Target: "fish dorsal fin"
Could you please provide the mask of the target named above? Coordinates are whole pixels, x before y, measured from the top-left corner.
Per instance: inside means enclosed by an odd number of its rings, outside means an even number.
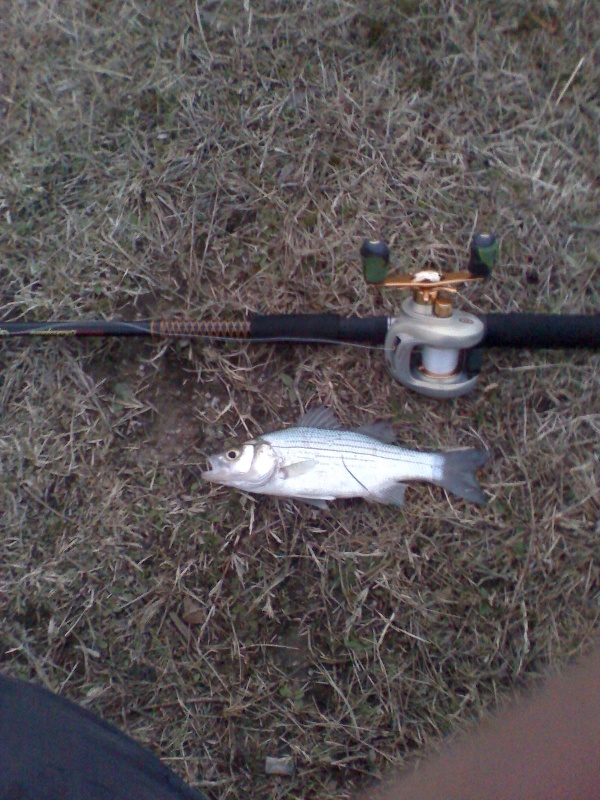
[[[375,421],[377,422],[368,423],[357,428],[355,432],[375,439],[386,444],[394,444],[396,441],[396,434],[391,424],[387,421]]]
[[[342,425],[331,409],[325,406],[321,406],[309,410],[298,420],[297,427],[315,428],[329,430],[342,430]]]

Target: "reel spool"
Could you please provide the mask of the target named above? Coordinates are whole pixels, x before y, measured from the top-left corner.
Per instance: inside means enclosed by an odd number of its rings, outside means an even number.
[[[453,398],[467,393],[475,388],[481,363],[479,351],[475,349],[484,337],[484,325],[478,317],[454,307],[453,300],[459,286],[488,279],[495,264],[498,248],[497,239],[493,234],[477,233],[471,243],[468,269],[464,271],[444,273],[434,269],[424,269],[411,275],[388,276],[390,248],[381,240],[365,240],[361,248],[364,277],[368,283],[385,288],[409,288],[412,294],[403,301],[398,317],[390,319],[384,347],[387,365],[393,377],[401,384],[425,395],[437,398]]]

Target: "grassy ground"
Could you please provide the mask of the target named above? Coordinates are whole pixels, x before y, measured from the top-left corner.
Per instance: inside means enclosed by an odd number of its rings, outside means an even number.
[[[597,354],[511,352],[488,354],[477,393],[451,403],[422,398],[390,382],[380,351],[192,342],[53,341],[6,341],[0,347],[0,668],[63,693],[124,728],[213,798],[342,798],[393,764],[402,764],[496,702],[509,688],[563,664],[587,646],[598,619],[598,445],[600,415]],[[491,228],[502,238],[500,263],[493,281],[462,299],[469,310],[598,311],[598,19],[593,0],[554,2],[395,2],[137,2],[28,1],[3,4],[0,22],[0,306],[4,319],[208,315],[327,310],[344,314],[393,313],[401,298],[371,290],[362,283],[357,250],[364,235],[385,235],[399,271],[424,265],[462,266],[472,230]],[[427,449],[484,443],[494,456],[481,478],[492,502],[483,511],[422,485],[411,488],[405,510],[342,500],[325,512],[210,487],[199,480],[204,453],[220,449],[225,438],[290,424],[304,407],[327,402],[348,425],[390,417],[405,443]],[[291,778],[265,776],[265,757],[290,755],[297,769]]]

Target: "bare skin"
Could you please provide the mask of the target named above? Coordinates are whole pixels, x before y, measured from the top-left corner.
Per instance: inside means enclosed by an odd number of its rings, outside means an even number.
[[[543,688],[528,698],[519,698],[451,743],[438,755],[426,760],[412,773],[397,773],[378,786],[362,793],[355,800],[485,800],[598,800],[600,796],[600,648],[579,663],[547,681]]]

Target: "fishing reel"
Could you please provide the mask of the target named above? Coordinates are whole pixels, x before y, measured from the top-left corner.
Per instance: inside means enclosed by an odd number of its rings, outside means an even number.
[[[498,248],[496,236],[486,233],[476,233],[472,239],[467,270],[454,272],[442,272],[432,268],[427,268],[408,275],[388,276],[390,249],[383,240],[365,240],[360,250],[365,280],[370,284],[385,288],[408,288],[412,294],[403,301],[399,315],[390,319],[385,340],[385,357],[390,372],[399,383],[422,394],[437,398],[453,398],[474,390],[481,364],[481,355],[477,347],[484,338],[484,324],[479,317],[454,307],[454,300],[458,287],[488,278],[495,264]]]

